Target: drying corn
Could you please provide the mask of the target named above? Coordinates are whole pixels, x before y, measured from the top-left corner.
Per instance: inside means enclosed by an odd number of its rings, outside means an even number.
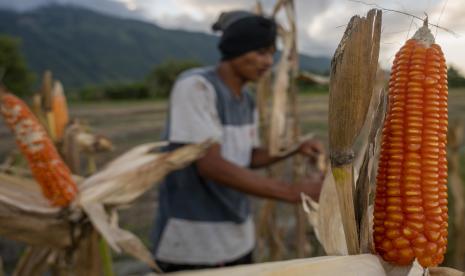
[[[447,71],[444,56],[439,45],[435,43],[426,21],[424,25],[397,53],[393,64],[389,86],[389,108],[383,129],[380,160],[378,169],[374,216],[374,239],[376,251],[387,261],[400,265],[410,264],[416,258],[423,267],[436,266],[443,261],[447,243],[448,212],[447,205],[447,167],[446,150],[448,118],[447,98],[448,100]]]
[[[41,185],[42,191],[45,197],[55,206],[67,206],[74,198],[77,192],[77,187],[71,176],[70,170],[62,160],[52,142],[44,129],[25,103],[15,96],[9,93],[0,93],[1,98],[0,100],[1,106],[0,111],[4,118],[6,123],[16,136],[16,141],[23,154],[27,159],[32,173],[37,182]]]

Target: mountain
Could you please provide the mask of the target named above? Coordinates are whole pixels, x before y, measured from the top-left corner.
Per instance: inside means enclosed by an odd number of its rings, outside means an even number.
[[[213,64],[218,60],[219,56],[216,46],[219,37],[203,33],[164,29],[150,23],[135,20],[109,16],[79,7],[68,5],[57,5],[52,5],[21,13],[8,10],[0,10],[0,34],[5,34],[21,38],[22,44],[22,50],[31,69],[40,76],[44,70],[51,69],[56,77],[62,81],[66,87],[76,88],[91,84],[101,84],[115,82],[125,82],[143,79],[153,67],[168,59],[194,59],[204,64]],[[328,71],[330,60],[326,57],[313,57],[302,55],[300,59],[301,69],[322,73]]]

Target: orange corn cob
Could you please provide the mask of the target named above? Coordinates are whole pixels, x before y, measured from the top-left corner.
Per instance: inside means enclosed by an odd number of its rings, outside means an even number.
[[[55,123],[55,130],[56,138],[58,141],[62,140],[64,133],[65,128],[69,121],[68,109],[65,95],[61,83],[57,81],[54,86],[52,94],[52,110],[54,115]]]
[[[68,205],[74,198],[77,192],[77,188],[69,169],[59,156],[55,147],[42,126],[24,102],[15,96],[9,93],[0,93],[1,97],[0,102],[1,102],[0,111],[5,119],[6,123],[16,136],[16,141],[23,154],[27,159],[32,173],[37,182],[41,185],[42,191],[45,197],[55,206],[63,207]]]
[[[436,266],[443,261],[447,243],[448,212],[447,201],[447,166],[446,151],[448,119],[447,99],[448,101],[447,70],[444,57],[439,45],[434,44],[434,39],[426,24],[402,47],[396,55],[393,65],[389,85],[389,108],[382,135],[381,153],[378,170],[374,215],[374,236],[375,248],[384,260],[399,265],[408,265],[416,258],[423,267]]]

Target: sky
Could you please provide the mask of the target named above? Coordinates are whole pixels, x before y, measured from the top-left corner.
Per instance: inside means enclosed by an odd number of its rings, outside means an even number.
[[[465,50],[465,5],[462,0],[385,0],[371,1],[367,0],[363,2],[350,0],[295,0],[298,34],[298,46],[300,52],[314,56],[332,56],[351,17],[356,14],[363,15],[374,5],[386,9],[395,10],[415,15],[422,18],[428,13],[430,22],[450,30],[455,34],[440,29],[432,28],[433,33],[436,37],[436,42],[441,45],[446,57],[447,62],[458,68],[461,72],[465,74],[465,54],[461,53]],[[255,6],[256,0],[236,0],[232,1],[218,0],[13,0],[0,0],[0,6],[22,11],[52,2],[66,4],[73,4],[89,8],[109,14],[151,22],[166,28],[181,29],[211,33],[210,27],[221,12],[234,9],[243,9],[250,10]],[[392,63],[394,54],[423,22],[407,15],[390,11],[383,11],[383,22],[381,42],[380,63],[385,68],[389,68]],[[267,14],[269,13],[277,0],[260,0]],[[279,14],[278,20],[283,21],[285,15]]]

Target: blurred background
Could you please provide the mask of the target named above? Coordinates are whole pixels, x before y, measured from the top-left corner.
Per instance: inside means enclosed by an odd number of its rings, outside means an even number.
[[[218,35],[211,31],[211,25],[222,11],[237,9],[252,10],[256,0],[221,1],[217,0],[0,0],[0,74],[5,84],[14,92],[27,100],[42,87],[43,73],[49,69],[54,79],[62,81],[72,117],[78,118],[98,133],[112,141],[113,151],[96,155],[96,166],[99,167],[133,146],[147,142],[157,141],[164,124],[170,89],[178,73],[189,68],[214,64],[220,59],[217,49]],[[427,14],[431,23],[444,27],[432,29],[446,56],[450,89],[449,118],[460,123],[465,113],[465,54],[465,6],[461,0],[395,1],[296,0],[299,61],[302,74],[298,81],[299,93],[299,109],[303,132],[315,132],[324,142],[327,137],[328,79],[331,58],[351,16],[355,14],[364,14],[372,7],[384,7],[380,59],[380,66],[388,73],[395,53],[422,23],[410,16],[389,10],[396,10],[423,18]],[[157,192],[155,188],[121,213],[121,226],[136,234],[150,247],[149,238],[155,212]],[[22,252],[24,245],[0,238],[0,253],[7,271],[11,271]],[[1,120],[0,125],[0,161],[4,160],[15,146],[14,138]],[[138,263],[122,256],[114,256],[120,275],[137,270]],[[286,240],[291,240],[293,221],[282,220],[280,228]],[[461,176],[465,177],[464,147],[460,145],[454,150],[460,154]],[[271,13],[275,0],[262,0],[265,14]],[[323,254],[322,249],[314,248],[313,255]],[[292,258],[291,253],[281,258]]]

